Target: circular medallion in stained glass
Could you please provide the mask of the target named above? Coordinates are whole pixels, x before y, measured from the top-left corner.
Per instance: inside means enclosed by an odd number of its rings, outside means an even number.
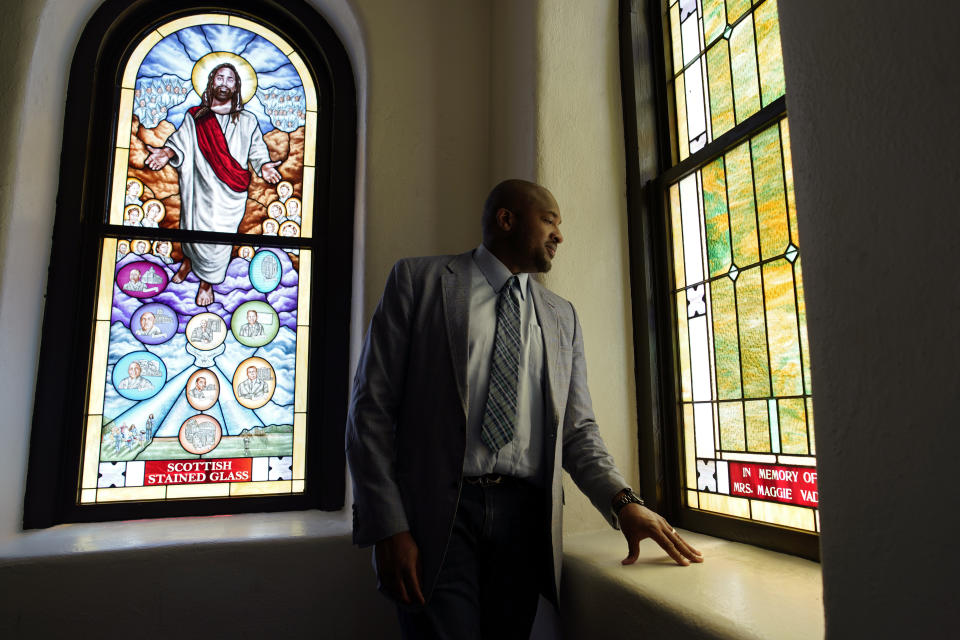
[[[240,404],[249,409],[257,409],[264,406],[272,397],[276,387],[276,375],[272,366],[265,359],[258,357],[251,357],[241,362],[235,372],[233,379],[233,391]]]
[[[182,425],[179,431],[179,440],[181,445],[187,452],[198,455],[208,453],[218,446],[222,437],[222,428],[218,421],[209,415],[199,414],[187,419]]]
[[[149,303],[138,308],[131,317],[130,324],[131,332],[137,340],[145,344],[155,345],[167,342],[172,336],[176,334],[179,326],[179,320],[175,311],[167,305],[160,303]]]
[[[280,283],[282,276],[282,263],[276,254],[268,250],[261,250],[255,254],[250,263],[249,272],[249,276],[251,283],[256,290],[263,293],[267,293],[275,290]]]
[[[218,378],[214,372],[209,369],[204,368],[196,371],[189,378],[185,387],[185,391],[188,403],[195,409],[199,411],[204,411],[209,409],[218,401],[220,390],[220,386]]]
[[[166,368],[162,360],[157,356],[147,351],[136,351],[125,355],[115,364],[112,373],[112,383],[119,394],[126,399],[139,401],[153,397],[161,390],[166,381]]]
[[[207,351],[215,349],[223,343],[227,334],[226,322],[217,314],[210,312],[202,312],[192,317],[187,324],[185,334],[189,343],[197,349]]]
[[[279,330],[279,318],[277,313],[268,303],[260,301],[248,301],[238,306],[231,317],[231,331],[238,342],[249,347],[260,347],[272,341],[276,336]]]
[[[143,299],[153,297],[165,290],[169,280],[165,268],[148,261],[136,261],[123,266],[117,273],[116,282],[122,292],[132,297]],[[149,252],[150,244],[140,240],[136,240],[131,243],[131,249],[136,253],[142,253],[137,250],[137,243],[146,243],[146,248],[144,252]]]

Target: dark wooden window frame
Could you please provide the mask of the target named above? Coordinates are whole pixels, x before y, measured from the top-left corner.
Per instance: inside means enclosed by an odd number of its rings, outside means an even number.
[[[638,414],[638,437],[641,489],[647,502],[677,526],[819,561],[819,535],[712,513],[686,507],[683,497],[682,473],[681,408],[678,400],[678,354],[676,347],[676,327],[670,295],[673,281],[667,194],[667,186],[698,169],[758,131],[786,115],[786,102],[783,96],[676,165],[675,105],[667,84],[666,62],[669,58],[669,23],[664,0],[620,0],[619,15],[620,60],[626,156],[629,246]]]
[[[108,0],[95,12],[84,29],[73,58],[67,91],[59,185],[40,351],[24,508],[24,528],[36,528],[71,522],[308,509],[338,510],[343,507],[345,486],[344,428],[348,395],[349,342],[356,165],[357,96],[353,72],[346,50],[327,22],[305,0],[209,0],[200,3],[183,0]],[[121,75],[132,50],[147,32],[168,20],[196,13],[229,13],[267,24],[294,45],[314,77],[318,94],[318,110],[313,239],[271,238],[271,243],[312,249],[308,409],[305,493],[297,495],[81,505],[77,502],[89,362],[91,355],[101,238],[130,236],[130,229],[105,223],[112,171]],[[239,234],[208,234],[176,230],[176,240],[235,241]],[[137,229],[137,236],[171,239],[172,229]],[[65,380],[85,381],[71,386]]]

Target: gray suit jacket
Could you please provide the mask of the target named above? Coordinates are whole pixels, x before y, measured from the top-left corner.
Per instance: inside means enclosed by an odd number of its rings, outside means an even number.
[[[365,546],[409,528],[420,549],[425,597],[429,598],[442,562],[458,503],[466,440],[468,330],[472,252],[458,255],[403,259],[393,267],[364,342],[354,384],[347,425],[346,448],[353,481],[354,543]],[[552,498],[549,508],[553,553],[554,585],[559,588],[562,507],[561,465],[613,526],[618,526],[610,504],[615,493],[627,486],[601,440],[593,413],[588,389],[581,330],[572,304],[530,279],[530,287],[544,342],[545,364],[544,477],[549,479]]]

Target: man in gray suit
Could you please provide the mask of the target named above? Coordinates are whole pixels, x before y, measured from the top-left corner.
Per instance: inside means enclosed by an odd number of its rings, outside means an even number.
[[[509,180],[497,185],[487,198],[482,217],[483,244],[461,255],[404,259],[394,265],[364,341],[348,417],[346,445],[354,486],[354,543],[374,546],[380,588],[398,602],[402,630],[406,638],[527,638],[541,593],[556,603],[561,560],[562,466],[612,525],[621,529],[628,543],[627,565],[637,558],[639,541],[650,536],[680,565],[703,561],[701,556],[629,489],[598,434],[587,386],[582,334],[573,306],[528,277],[528,273],[547,272],[562,240],[559,206],[547,189],[527,181]]]

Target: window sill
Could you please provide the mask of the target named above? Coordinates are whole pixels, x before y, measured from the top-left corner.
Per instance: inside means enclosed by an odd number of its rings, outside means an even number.
[[[564,540],[564,558],[561,606],[564,634],[569,639],[597,637],[597,629],[604,629],[604,638],[760,638],[823,638],[824,624],[820,565],[815,562],[746,545],[684,531],[683,538],[704,554],[705,562],[685,568],[676,566],[653,541],[643,541],[638,562],[628,568],[618,563],[626,554],[626,545],[620,532],[606,530],[568,536]]]

